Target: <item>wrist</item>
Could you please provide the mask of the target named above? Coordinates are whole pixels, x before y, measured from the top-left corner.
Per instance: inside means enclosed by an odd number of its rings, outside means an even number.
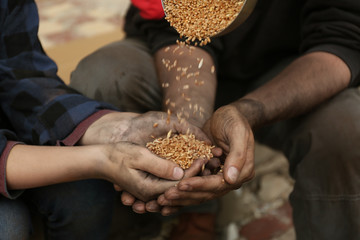
[[[265,115],[265,108],[264,104],[258,101],[251,99],[244,99],[244,98],[236,101],[228,105],[235,107],[237,110],[239,112],[246,118],[249,124],[252,129],[255,129],[263,125],[266,120]]]
[[[196,99],[195,98],[192,102],[184,101],[181,99],[177,99],[177,101],[172,102],[165,104],[163,108],[166,113],[169,110],[172,115],[176,117],[180,120],[183,119],[190,123],[191,124],[200,128],[202,128],[205,123],[211,116],[213,112],[213,104],[210,104],[205,101]]]
[[[197,117],[191,117],[187,119],[185,118],[190,124],[197,127],[202,128],[206,122],[209,118],[210,117],[195,118]]]
[[[111,170],[112,168],[110,159],[109,155],[110,151],[110,147],[113,145],[108,144],[110,145],[95,145],[89,146],[89,150],[88,153],[90,157],[89,158],[93,160],[88,162],[90,163],[89,164],[88,171],[92,172],[95,178],[103,179],[106,180],[111,181]]]

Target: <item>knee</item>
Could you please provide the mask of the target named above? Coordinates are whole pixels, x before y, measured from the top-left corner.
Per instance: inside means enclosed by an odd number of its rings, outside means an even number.
[[[339,194],[339,191],[351,194],[357,193],[360,189],[357,183],[360,182],[360,163],[359,159],[360,153],[358,145],[360,141],[360,111],[359,107],[360,101],[359,89],[348,89],[317,109],[307,117],[300,128],[298,133],[293,139],[292,143],[294,150],[288,151],[289,155],[290,163],[297,162],[296,168],[293,167],[298,186],[313,190],[312,192],[335,194]]]
[[[106,181],[98,180],[86,180],[82,181],[60,184],[32,191],[32,198],[36,199],[39,211],[42,214],[46,217],[49,234],[59,235],[73,232],[73,236],[91,236],[91,234],[106,234],[111,222],[113,209],[115,198],[115,192],[113,189],[112,184]]]
[[[66,218],[71,221],[80,222],[75,219],[81,219],[81,221],[103,221],[110,216],[114,203],[115,193],[111,183],[100,180],[83,180],[85,181],[72,182],[58,187],[56,195],[54,213],[59,218],[63,216],[67,216]]]
[[[87,96],[99,100],[108,102],[120,107],[117,103],[124,101],[127,96],[132,95],[142,89],[148,82],[157,83],[157,77],[153,59],[145,46],[140,42],[126,39],[106,46],[96,51],[82,60],[71,75],[70,86]]]
[[[360,101],[360,93],[358,89],[348,89],[337,96],[322,106],[312,114],[310,114],[309,120],[306,120],[305,129],[311,137],[312,144],[314,148],[325,151],[335,159],[340,158],[352,159],[352,154],[358,151],[357,145],[360,141],[360,111],[359,107]]]
[[[0,233],[1,239],[10,239],[14,240],[19,239],[28,239],[30,235],[31,227],[31,220],[29,212],[27,208],[24,203],[18,200],[11,200],[0,197]]]

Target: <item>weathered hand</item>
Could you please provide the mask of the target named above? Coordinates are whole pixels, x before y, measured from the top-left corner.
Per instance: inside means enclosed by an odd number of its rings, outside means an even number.
[[[180,133],[185,133],[188,131],[196,135],[198,139],[204,140],[210,142],[202,130],[184,121],[179,122],[177,118],[173,117],[168,118],[167,113],[161,112],[150,112],[143,114],[115,112],[104,116],[92,124],[81,139],[80,144],[85,145],[103,143],[112,143],[122,141],[127,141],[136,143],[143,146],[148,142],[153,140],[153,137],[158,138],[156,137],[166,136],[169,130]],[[137,199],[119,184],[114,184],[115,191],[123,191],[122,196],[123,202],[124,204],[133,206],[134,211],[140,213],[146,210],[151,212],[158,211],[159,207],[155,200],[146,203]]]
[[[134,212],[140,213],[153,212],[160,212],[162,207],[158,204],[156,200],[152,200],[147,202],[141,201],[137,199],[132,195],[125,191],[123,191],[121,195],[121,200],[123,204],[128,206],[132,206]],[[195,176],[201,173],[204,164],[205,164],[209,161],[205,159],[199,159],[195,161],[189,169],[185,170],[185,173],[183,179]],[[180,208],[178,207],[171,207],[173,208],[168,208],[164,211],[162,211],[163,215],[168,215],[175,212]],[[119,187],[119,186],[115,186],[115,188],[119,191],[123,190]]]
[[[184,171],[176,164],[170,161],[158,157],[145,148],[128,142],[119,142],[121,143],[107,145],[103,145],[105,158],[104,164],[102,172],[105,178],[114,183],[117,188],[124,190],[131,194],[138,199],[142,201],[149,201],[155,199],[157,196],[176,184],[184,175]]]
[[[250,180],[254,175],[254,138],[252,130],[245,117],[232,105],[226,105],[226,106],[219,108],[206,123],[203,129],[215,145],[221,148],[226,157],[225,159],[223,171],[224,171],[224,178],[227,183],[240,186],[244,182]]]
[[[252,131],[245,117],[241,115],[235,107],[228,105],[218,109],[204,126],[204,130],[213,142],[223,150],[225,157],[223,172],[215,175],[201,176],[197,176],[181,180],[177,186],[170,189],[158,198],[158,203],[163,206],[183,206],[196,204],[222,196],[231,190],[239,188],[245,182],[251,179],[254,175],[254,140]],[[168,208],[166,207],[161,211],[164,211]]]
[[[173,133],[186,133],[189,129],[189,132],[194,134],[198,139],[210,141],[208,139],[201,129],[190,124],[186,121],[179,122],[177,118],[173,116],[168,119],[167,113],[163,112],[148,112],[143,114],[120,112],[113,112],[105,115],[93,123],[88,129],[78,143],[82,145],[98,144],[115,143],[121,141],[126,141],[135,143],[144,146],[155,138],[165,136],[171,129]]]

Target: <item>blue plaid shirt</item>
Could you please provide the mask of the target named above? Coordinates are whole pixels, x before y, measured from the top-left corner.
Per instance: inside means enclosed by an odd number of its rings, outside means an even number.
[[[0,118],[0,150],[1,154],[11,140],[19,140],[28,144],[45,145],[55,145],[57,141],[65,138],[85,119],[102,109],[114,109],[110,105],[89,99],[68,87],[64,83],[57,75],[57,66],[44,52],[38,38],[39,19],[36,3],[32,0],[0,0]],[[0,172],[0,187],[5,185],[5,173]],[[4,171],[6,160],[2,154],[0,164],[0,170]]]

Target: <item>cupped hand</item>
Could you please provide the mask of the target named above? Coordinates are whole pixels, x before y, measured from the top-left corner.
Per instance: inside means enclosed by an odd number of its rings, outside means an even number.
[[[188,123],[187,121],[183,120],[179,121],[176,117],[170,116],[164,112],[150,112],[142,114],[123,112],[113,112],[106,115],[94,122],[87,130],[79,142],[80,145],[100,144],[109,143],[113,143],[121,141],[129,141],[144,146],[154,138],[166,136],[171,129],[173,133],[192,133],[199,139],[211,143],[201,129]],[[138,199],[128,191],[121,186],[115,183],[114,186],[115,190],[119,191],[123,191],[122,196],[122,202],[126,205],[133,206],[134,211],[139,213],[147,211],[154,212],[159,211],[159,206],[156,201],[150,201],[146,203]],[[189,177],[191,172],[192,171],[187,171]]]
[[[80,145],[115,143],[121,141],[126,141],[135,143],[144,146],[155,138],[166,136],[171,129],[173,133],[180,133],[184,134],[188,132],[194,134],[198,139],[206,141],[210,143],[210,141],[201,129],[190,124],[186,120],[179,121],[177,117],[173,116],[168,116],[168,114],[164,112],[158,112],[152,111],[142,114],[123,112],[118,112],[108,113],[93,123],[87,130],[79,142]]]
[[[203,128],[204,132],[207,134],[214,144],[222,149],[225,156],[223,171],[224,173],[224,179],[229,185],[241,186],[241,184],[251,179],[254,175],[254,152],[255,142],[252,130],[246,118],[232,105],[226,105],[215,111],[213,115],[205,124]]]
[[[179,207],[177,207],[169,208],[164,211],[162,211],[162,205],[161,207],[157,201],[158,200],[152,200],[147,202],[143,201],[139,201],[139,199],[137,199],[131,194],[126,191],[123,191],[121,195],[121,200],[123,204],[128,206],[132,206],[133,210],[138,213],[155,212],[160,212],[160,211],[165,215],[169,215],[178,211]],[[204,168],[203,166],[207,164],[208,160],[206,159],[201,159],[203,158],[195,160],[190,168],[185,170],[185,173],[183,179],[184,179],[198,175],[202,172]],[[115,189],[119,191],[124,190],[115,185]]]
[[[162,212],[173,207],[195,205],[213,199],[221,197],[230,191],[239,188],[245,182],[253,178],[254,174],[254,140],[252,131],[245,117],[233,106],[228,105],[218,109],[206,123],[203,129],[207,134],[214,144],[222,149],[224,154],[224,163],[223,172],[214,175],[200,176],[196,176],[184,179],[179,182],[176,187],[172,187],[163,194],[159,196],[158,203],[163,207]]]
[[[116,188],[126,191],[141,201],[151,201],[171,187],[176,185],[179,180],[183,178],[184,172],[178,165],[170,161],[158,157],[145,148],[135,144],[126,142],[120,142],[120,143],[108,145],[103,145],[103,151],[106,161],[104,161],[104,165],[98,167],[102,167],[104,178],[107,179],[115,184]]]

